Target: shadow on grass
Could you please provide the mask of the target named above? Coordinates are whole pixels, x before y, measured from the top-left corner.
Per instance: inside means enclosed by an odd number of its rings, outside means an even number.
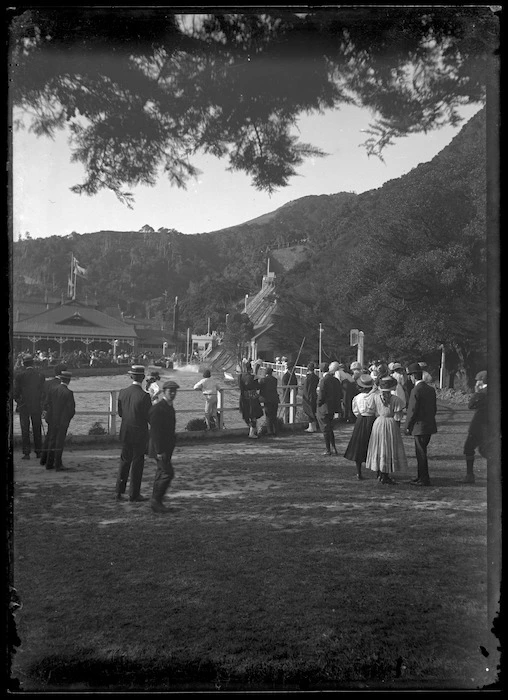
[[[344,668],[319,667],[281,668],[265,662],[247,664],[243,673],[234,672],[229,666],[207,660],[168,661],[152,659],[138,662],[116,658],[101,660],[92,657],[79,659],[68,657],[46,656],[27,672],[32,683],[39,684],[38,690],[58,689],[99,691],[104,690],[124,691],[211,690],[321,690],[354,687],[383,687],[386,681],[396,682],[400,677],[401,657],[394,666],[386,659],[372,654],[357,660],[352,667]],[[419,682],[406,679],[405,683],[417,688]]]

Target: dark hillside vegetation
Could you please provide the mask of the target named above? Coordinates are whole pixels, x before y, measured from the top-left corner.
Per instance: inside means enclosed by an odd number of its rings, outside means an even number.
[[[179,297],[181,323],[197,332],[205,332],[209,317],[214,328],[221,329],[226,313],[240,307],[245,295],[258,292],[271,250],[276,270],[280,317],[277,327],[287,353],[296,353],[303,337],[315,337],[320,322],[327,328],[322,340],[325,356],[347,357],[355,352],[349,346],[349,329],[358,328],[365,332],[367,353],[402,360],[419,356],[438,360],[440,342],[447,344],[449,362],[462,366],[472,376],[486,361],[486,183],[485,110],[478,112],[440,154],[402,177],[361,195],[345,193],[307,197],[289,203],[263,218],[211,233],[184,235],[171,229],[143,232],[101,232],[19,241],[14,244],[14,296],[41,296],[46,290],[54,294],[66,293],[71,251],[89,272],[88,282],[83,281],[83,290],[96,295],[100,307],[118,305],[133,316],[170,315],[175,295]],[[316,357],[316,342],[304,350],[303,361]]]

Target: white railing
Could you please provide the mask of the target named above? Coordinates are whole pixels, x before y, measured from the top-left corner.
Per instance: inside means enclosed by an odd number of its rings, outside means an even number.
[[[76,397],[82,394],[109,394],[109,410],[77,410],[75,416],[107,416],[107,433],[113,436],[117,434],[119,416],[117,410],[118,390],[74,390],[77,409],[79,409],[79,401]],[[218,428],[222,429],[224,425],[224,415],[229,412],[238,412],[238,387],[225,388],[218,388],[217,397]],[[278,416],[284,415],[283,409],[288,408],[288,423],[292,424],[296,422],[297,409],[302,405],[297,392],[298,387],[289,387],[289,400],[279,403]],[[179,405],[176,410],[178,415],[185,414],[196,414],[197,408],[183,408]],[[226,394],[236,393],[234,405],[226,405]],[[284,392],[288,387],[278,384],[277,388],[284,399]],[[194,389],[181,389],[177,393],[195,393]]]

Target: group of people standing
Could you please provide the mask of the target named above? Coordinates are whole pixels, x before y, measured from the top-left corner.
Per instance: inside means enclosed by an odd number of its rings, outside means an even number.
[[[407,470],[407,459],[402,438],[402,423],[405,417],[404,434],[413,436],[417,463],[417,474],[411,483],[417,486],[431,486],[427,450],[432,435],[437,432],[436,416],[437,410],[436,391],[430,383],[432,379],[423,362],[409,364],[405,369],[399,362],[374,364],[367,369],[357,362],[352,363],[348,372],[342,363],[334,362],[320,365],[321,379],[317,376],[315,363],[309,363],[303,387],[303,409],[310,421],[306,432],[313,433],[320,429],[325,441],[325,455],[337,454],[333,424],[336,415],[343,416],[346,421],[354,424],[353,432],[343,457],[356,463],[358,480],[363,480],[362,465],[375,472],[382,484],[394,484],[393,473]],[[483,457],[488,453],[486,393],[487,387],[487,372],[480,372],[476,377],[475,393],[469,402],[469,408],[475,410],[464,448],[467,470],[465,483],[474,483],[474,455],[477,447]]]
[[[13,397],[16,404],[16,412],[19,413],[22,441],[23,460],[29,460],[31,452],[30,427],[32,431],[35,455],[46,468],[61,471],[65,470],[62,460],[64,445],[69,425],[75,414],[75,402],[73,392],[68,388],[72,375],[64,364],[55,366],[55,376],[47,381],[43,374],[34,367],[34,357],[29,354],[23,357],[21,370],[14,375]],[[43,440],[43,419],[47,426]]]

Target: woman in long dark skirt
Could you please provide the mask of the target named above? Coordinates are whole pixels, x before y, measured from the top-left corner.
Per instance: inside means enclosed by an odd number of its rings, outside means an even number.
[[[356,463],[357,473],[357,479],[362,481],[362,465],[366,460],[369,442],[373,425],[376,419],[376,412],[369,404],[367,398],[373,391],[377,391],[372,377],[368,374],[363,374],[355,381],[360,392],[352,398],[352,411],[356,417],[353,432],[344,455],[345,458]]]
[[[317,431],[317,419],[316,415],[317,401],[317,389],[319,382],[319,378],[315,371],[315,363],[310,362],[307,367],[307,372],[304,382],[302,400],[302,408],[309,420],[309,425],[305,432],[313,433]]]
[[[249,438],[258,438],[257,425],[257,419],[263,415],[263,410],[259,398],[259,384],[258,379],[254,376],[250,362],[245,362],[244,369],[239,378],[239,384],[240,392],[239,409],[243,419],[249,427]]]

